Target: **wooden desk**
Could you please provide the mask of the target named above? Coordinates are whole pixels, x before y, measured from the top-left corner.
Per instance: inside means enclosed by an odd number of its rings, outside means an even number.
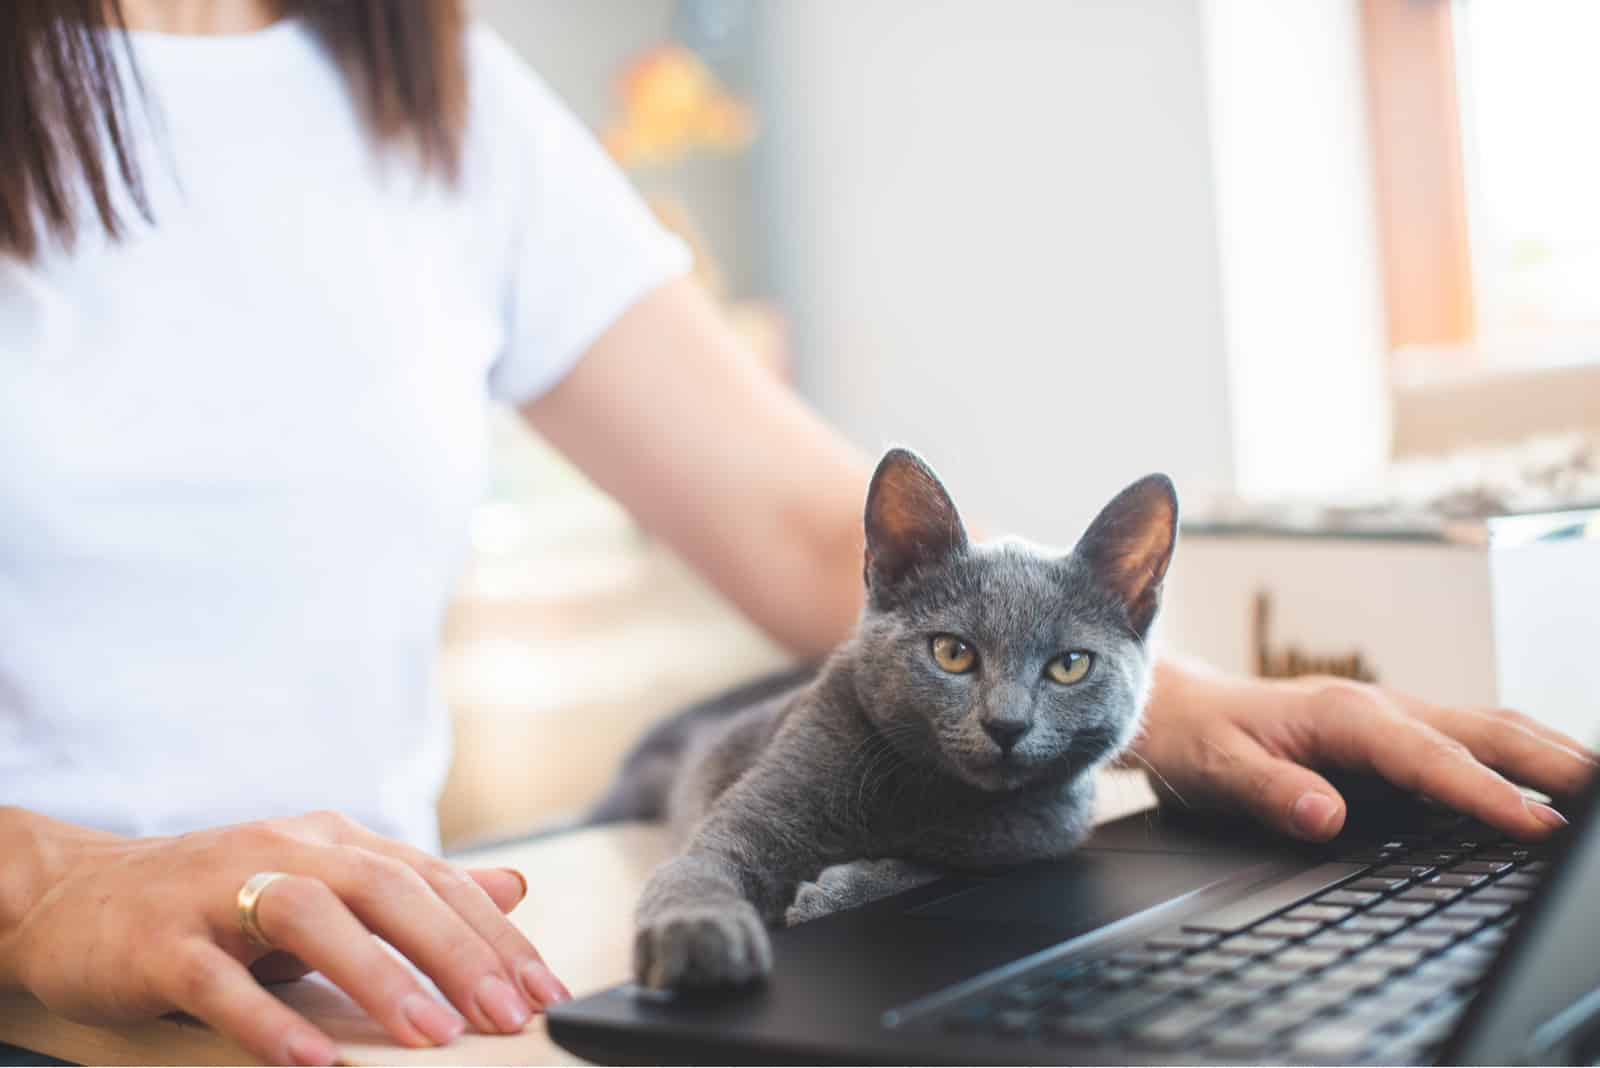
[[[570,988],[579,995],[610,986],[628,977],[631,949],[631,913],[647,873],[670,851],[664,833],[654,827],[626,825],[578,832],[481,851],[461,858],[472,865],[518,867],[530,880],[529,894],[513,915]],[[236,1044],[202,1026],[165,1018],[120,1028],[87,1027],[57,1018],[29,997],[0,997],[0,1041],[76,1062],[91,1064],[258,1064]],[[550,1040],[539,1016],[518,1036],[466,1035],[447,1047],[417,1050],[395,1045],[343,994],[315,976],[275,988],[283,999],[313,1019],[339,1042],[344,1063],[409,1065],[581,1063]],[[1109,820],[1149,806],[1154,800],[1141,774],[1117,770],[1103,775],[1096,820]]]

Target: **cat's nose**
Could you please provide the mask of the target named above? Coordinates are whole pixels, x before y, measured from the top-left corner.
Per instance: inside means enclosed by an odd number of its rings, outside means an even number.
[[[985,731],[1005,753],[1009,753],[1016,744],[1029,729],[1030,724],[1028,719],[1004,717],[990,717],[982,719],[982,725]]]

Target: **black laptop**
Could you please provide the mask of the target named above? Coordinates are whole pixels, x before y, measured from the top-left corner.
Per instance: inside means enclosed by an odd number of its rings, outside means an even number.
[[[745,991],[668,997],[624,985],[552,1009],[548,1025],[555,1040],[579,1056],[602,1062],[1179,1063],[1594,1063],[1600,1056],[1600,823],[1594,791],[1572,810],[1573,827],[1551,845],[1528,846],[1459,816],[1407,802],[1373,787],[1371,796],[1351,799],[1351,826],[1329,847],[1301,848],[1241,825],[1199,824],[1162,809],[1105,825],[1071,858],[990,878],[954,878],[776,934],[774,972],[767,984]]]

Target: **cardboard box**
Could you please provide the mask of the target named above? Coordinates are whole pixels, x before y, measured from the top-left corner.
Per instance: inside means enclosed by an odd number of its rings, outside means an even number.
[[[1324,673],[1367,679],[1440,703],[1517,708],[1590,744],[1600,742],[1600,508],[1424,526],[1347,532],[1264,525],[1186,525],[1171,575],[1162,625],[1165,646],[1231,671],[1271,677]]]

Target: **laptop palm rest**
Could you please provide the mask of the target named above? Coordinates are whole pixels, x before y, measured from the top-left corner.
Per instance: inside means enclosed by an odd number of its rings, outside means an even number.
[[[1033,867],[910,909],[911,914],[963,922],[1021,924],[1046,928],[1059,938],[1076,936],[1213,885],[1255,866],[1255,857],[1208,854],[1137,853],[1091,850],[1082,850],[1061,861]]]

